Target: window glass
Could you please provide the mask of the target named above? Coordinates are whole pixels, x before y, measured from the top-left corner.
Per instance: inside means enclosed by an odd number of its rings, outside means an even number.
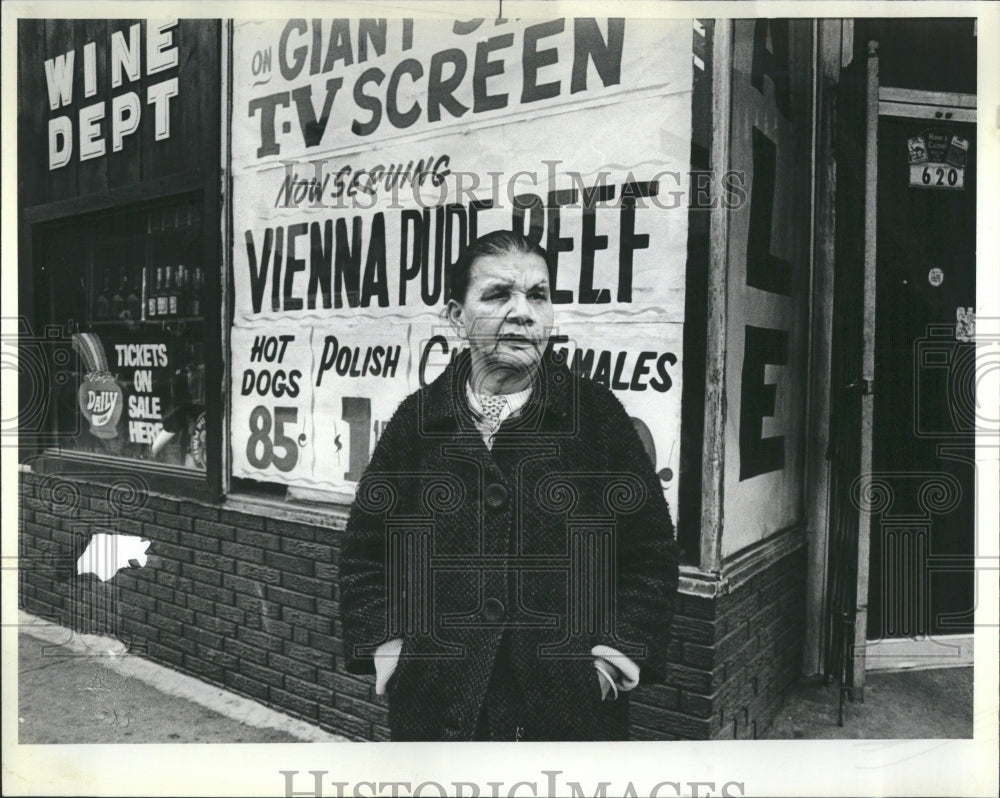
[[[54,386],[53,424],[62,448],[201,470],[205,469],[205,352],[203,235],[200,202],[188,200],[46,226],[41,237],[40,278],[49,298],[48,318],[63,329],[72,341],[75,378]]]

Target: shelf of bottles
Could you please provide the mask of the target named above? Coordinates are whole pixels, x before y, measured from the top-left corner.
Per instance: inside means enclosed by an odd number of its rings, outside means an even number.
[[[91,283],[95,288],[90,322],[97,328],[113,325],[133,326],[137,322],[159,325],[181,322],[194,323],[203,320],[205,274],[200,262],[200,210],[195,204],[147,212],[144,217],[146,235],[112,240],[96,248]]]
[[[79,302],[85,324],[80,324],[73,341],[81,356],[81,388],[86,394],[115,393],[120,409],[113,415],[92,413],[87,405],[80,407],[78,395],[70,396],[59,427],[71,429],[82,412],[85,418],[84,433],[73,436],[67,444],[70,448],[203,470],[205,466],[205,353],[204,298],[207,282],[203,261],[201,205],[197,202],[175,203],[150,209],[126,211],[65,233],[52,246],[87,263],[87,288],[79,297],[65,296],[66,302]],[[70,286],[53,285],[54,292],[68,291]]]

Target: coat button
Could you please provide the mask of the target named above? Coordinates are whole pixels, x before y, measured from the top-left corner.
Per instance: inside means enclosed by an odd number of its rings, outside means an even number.
[[[486,620],[492,622],[498,622],[504,619],[505,609],[503,603],[499,600],[495,598],[489,598],[484,602],[483,609],[483,615]]]
[[[488,506],[492,509],[496,510],[505,506],[508,494],[506,488],[500,484],[496,483],[488,486],[485,491],[485,499]]]

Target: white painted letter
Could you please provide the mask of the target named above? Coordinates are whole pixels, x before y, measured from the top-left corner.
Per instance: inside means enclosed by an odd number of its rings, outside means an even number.
[[[161,22],[147,19],[146,58],[146,74],[151,75],[178,65],[178,48],[173,45],[173,37],[170,29],[177,25],[178,19],[174,19]]]
[[[178,78],[175,77],[149,87],[147,93],[147,103],[155,105],[155,140],[159,141],[170,137],[169,99],[178,95]]]
[[[129,28],[129,41],[126,45],[123,31],[115,31],[112,36],[111,47],[111,62],[110,67],[112,88],[117,88],[123,84],[121,73],[123,67],[130,82],[140,79],[140,71],[141,49],[139,40],[140,34],[140,24],[136,23]]]
[[[79,117],[79,149],[81,161],[103,156],[107,148],[98,123],[105,115],[105,103],[102,101],[81,109]]]
[[[75,50],[52,59],[47,59],[44,63],[49,97],[50,109],[55,110],[72,102],[72,96],[73,82],[72,78],[75,55]]]
[[[129,92],[113,98],[112,129],[113,152],[122,151],[124,137],[133,133],[138,129],[141,115],[140,99],[137,93]]]
[[[72,122],[68,116],[61,116],[49,120],[49,170],[62,167],[69,163],[72,153]]]
[[[95,95],[97,91],[96,52],[96,44],[93,42],[88,42],[84,47],[84,67],[85,97],[91,97]]]

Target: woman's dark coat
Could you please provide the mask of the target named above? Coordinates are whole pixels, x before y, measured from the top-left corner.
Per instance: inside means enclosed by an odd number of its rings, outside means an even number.
[[[643,685],[662,679],[678,574],[673,528],[660,482],[622,405],[606,387],[575,377],[549,354],[543,361],[531,398],[519,416],[503,422],[490,452],[474,426],[465,394],[471,360],[467,351],[458,356],[437,380],[404,400],[383,433],[360,485],[349,519],[341,560],[341,601],[348,671],[373,673],[373,651],[382,641],[403,638],[402,656],[387,686],[392,738],[413,740],[472,739],[488,725],[494,739],[554,740],[626,738],[628,722],[627,692],[614,702],[603,702],[590,648],[600,642],[619,650],[640,665]]]

